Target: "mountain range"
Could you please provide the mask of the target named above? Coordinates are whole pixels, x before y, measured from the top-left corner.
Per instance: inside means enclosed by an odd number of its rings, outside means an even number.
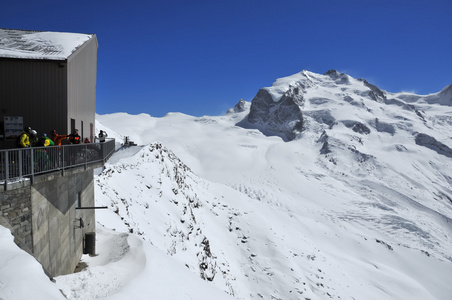
[[[134,115],[123,113],[96,116],[96,129],[103,130],[118,143],[116,152],[102,170],[96,170],[96,204],[110,207],[97,213],[98,257],[83,256],[87,268],[81,272],[56,278],[56,286],[70,299],[122,299],[127,296],[136,299],[335,299],[449,299],[452,291],[449,279],[452,274],[452,97],[452,84],[435,94],[389,93],[365,81],[331,69],[323,75],[305,71],[277,80],[272,86],[260,89],[251,102],[241,100],[223,116],[195,117],[173,112],[159,119],[146,114]],[[139,146],[119,145],[126,138]]]

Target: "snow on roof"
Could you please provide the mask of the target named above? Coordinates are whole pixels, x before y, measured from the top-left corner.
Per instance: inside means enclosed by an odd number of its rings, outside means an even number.
[[[65,60],[82,45],[94,36],[94,34],[86,34],[40,31],[32,31],[8,29],[0,29],[0,57],[32,59]]]

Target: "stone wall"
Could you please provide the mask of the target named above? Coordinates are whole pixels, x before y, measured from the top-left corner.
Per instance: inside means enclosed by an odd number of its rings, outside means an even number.
[[[33,244],[31,219],[32,215],[30,196],[31,195],[30,188],[30,180],[26,179],[3,186],[4,191],[0,193],[0,225],[10,229],[14,237],[15,243],[22,249],[32,254]]]

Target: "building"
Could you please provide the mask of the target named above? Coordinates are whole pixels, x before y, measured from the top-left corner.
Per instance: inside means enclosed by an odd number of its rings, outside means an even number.
[[[96,81],[97,75],[97,52],[98,46],[96,34],[87,34],[0,29],[0,148],[10,148],[15,147],[15,138],[24,126],[30,126],[40,134],[47,133],[54,129],[61,134],[68,134],[78,129],[83,141],[87,137],[91,142],[94,141],[95,129]]]
[[[14,236],[16,244],[36,258],[50,277],[72,273],[86,249],[85,245],[88,236],[92,238],[95,229],[94,196],[94,169],[102,166],[114,150],[114,139],[103,143],[94,143],[97,64],[97,39],[95,34],[86,34],[0,29],[0,225],[9,228]],[[88,138],[92,143],[87,144],[47,147],[45,151],[41,148],[16,149],[16,138],[22,131],[24,126],[30,126],[40,134],[47,133],[54,129],[61,134],[69,134],[77,128],[82,139]],[[53,159],[45,170],[36,168],[36,158],[44,152]]]

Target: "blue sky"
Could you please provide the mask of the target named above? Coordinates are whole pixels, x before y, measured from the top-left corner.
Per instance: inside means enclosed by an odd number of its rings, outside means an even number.
[[[277,78],[291,75],[304,69],[322,74],[331,69],[336,69],[357,78],[362,78],[389,92],[409,91],[424,94],[437,92],[452,82],[452,2],[448,0],[409,1],[361,0],[326,1],[283,0],[277,1],[234,0],[150,1],[82,0],[74,1],[58,0],[24,1],[18,0],[2,3],[0,13],[0,28],[87,33],[96,33],[98,40],[97,114],[127,112],[132,114],[147,113],[158,118],[169,112],[180,112],[195,116],[223,114],[242,98],[250,102],[260,88],[271,85]]]

